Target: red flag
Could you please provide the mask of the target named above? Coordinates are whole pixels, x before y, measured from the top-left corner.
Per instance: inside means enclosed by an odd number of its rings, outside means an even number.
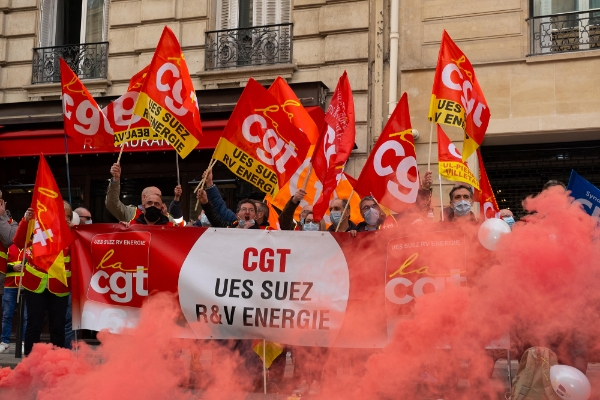
[[[454,144],[450,140],[439,125],[437,125],[438,133],[438,169],[441,176],[449,180],[463,182],[468,184],[479,190],[479,182],[466,163],[463,161],[460,153]]]
[[[64,128],[67,135],[73,138],[77,143],[94,148],[111,150],[114,145],[114,139],[113,132],[110,125],[96,102],[77,76],[61,57],[60,62]]]
[[[196,147],[199,142],[198,138],[202,135],[200,116],[195,93],[186,63],[178,41],[173,32],[165,26],[151,62],[146,76],[140,88],[140,92],[134,112],[150,122],[151,129],[162,138],[170,143],[183,159]]]
[[[294,174],[305,159],[310,147],[310,143],[304,133],[290,123],[288,116],[282,109],[278,102],[262,85],[250,78],[239,100],[230,117],[213,155],[213,159],[219,160],[229,168],[237,176],[253,184],[264,192],[274,196],[280,188],[284,186]]]
[[[432,92],[429,114],[429,120],[442,124],[460,127],[464,132],[463,161],[476,151],[483,141],[490,119],[490,111],[482,91],[477,81],[473,67],[465,55],[452,40],[446,31],[444,30],[441,42]]]
[[[362,170],[354,189],[362,196],[372,195],[381,205],[398,213],[415,203],[420,185],[417,166],[414,140],[410,120],[410,115],[406,93],[404,93],[394,111],[383,130],[366,163]]]
[[[474,200],[480,202],[480,214],[484,219],[495,218],[499,218],[499,212],[500,210],[498,205],[492,188],[488,178],[480,152],[480,149],[477,149],[477,153],[479,164],[480,181],[479,181],[480,191],[476,192]]]
[[[62,196],[51,171],[43,155],[41,155],[37,173],[31,207],[34,211],[35,221],[32,244],[33,252],[33,258],[35,265],[47,271],[52,275],[62,280],[66,284],[63,250],[70,245],[73,240],[71,233],[66,221]]]
[[[346,70],[339,80],[325,117],[325,123],[322,129],[320,137],[315,147],[312,160],[313,168],[317,176],[323,185],[321,196],[313,208],[314,217],[317,222],[322,218],[329,205],[330,198],[342,175],[345,164],[354,146],[355,140],[355,116],[352,92]]]
[[[271,95],[275,98],[283,110],[288,116],[291,123],[303,132],[305,133],[311,144],[315,144],[319,136],[318,128],[313,119],[302,105],[300,101],[297,97],[294,92],[283,78],[277,77],[268,90]]]

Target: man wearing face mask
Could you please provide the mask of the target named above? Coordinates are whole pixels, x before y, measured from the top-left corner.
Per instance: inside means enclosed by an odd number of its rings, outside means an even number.
[[[79,225],[83,225],[92,224],[92,219],[90,211],[83,207],[78,208],[73,211],[78,215],[80,220]]]
[[[444,209],[445,217],[445,222],[452,223],[466,223],[477,224],[478,220],[475,215],[470,211],[473,203],[473,196],[474,192],[471,186],[463,183],[455,184],[449,195],[450,199],[451,208]]]
[[[515,225],[515,220],[513,214],[510,210],[507,209],[503,209],[499,211],[500,215],[500,218],[506,222],[512,230],[514,223]]]
[[[169,221],[169,218],[162,213],[162,200],[160,196],[155,194],[151,194],[146,196],[145,204],[144,202],[143,207],[143,213],[137,218],[133,220],[129,223],[123,223],[126,225],[130,224],[133,225],[137,224],[148,225],[166,225],[175,226],[175,224]]]
[[[379,205],[372,196],[367,196],[361,199],[360,206],[360,211],[364,221],[359,223],[356,230],[359,232],[368,231],[372,231],[380,229],[386,218],[386,215],[383,211]]]
[[[305,231],[319,231],[320,229],[320,224],[315,222],[314,219],[313,214],[314,213],[310,212],[304,217],[304,221],[302,225],[302,230]]]
[[[312,206],[308,205],[304,206],[300,214],[300,220],[297,225],[294,221],[294,215],[297,208],[306,195],[306,192],[302,189],[296,190],[296,192],[285,205],[279,217],[280,230],[304,230],[303,227],[306,218],[309,213],[312,213]]]
[[[203,209],[198,217],[197,222],[196,220],[193,224],[193,226],[198,227],[210,227],[211,225],[209,220],[204,211]]]
[[[350,208],[345,206],[348,204],[348,199],[334,199],[330,205],[330,217],[332,224],[328,229],[328,231],[335,232],[338,225],[340,225],[336,232],[346,232],[357,231],[357,227],[350,219]]]

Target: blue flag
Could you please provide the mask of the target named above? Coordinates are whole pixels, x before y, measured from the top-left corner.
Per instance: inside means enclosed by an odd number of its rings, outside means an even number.
[[[600,214],[600,189],[599,189],[582,177],[573,170],[572,170],[567,189],[571,191],[571,195],[575,200],[583,205],[584,211],[593,217],[599,218]]]

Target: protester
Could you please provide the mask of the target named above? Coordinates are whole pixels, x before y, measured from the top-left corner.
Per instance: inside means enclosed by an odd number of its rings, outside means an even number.
[[[513,225],[515,224],[515,220],[512,212],[508,209],[503,209],[499,211],[500,215],[500,218],[506,222],[512,230]]]
[[[203,209],[200,214],[198,216],[197,221],[195,221],[192,225],[192,226],[201,227],[210,227],[211,225],[209,220],[204,211]]]
[[[170,221],[169,218],[162,213],[163,202],[160,196],[156,194],[148,194],[144,203],[142,214],[137,218],[129,222],[125,221],[121,221],[125,226],[138,224],[147,225],[166,225],[175,226],[176,224]]]
[[[334,199],[330,205],[330,217],[332,224],[327,230],[335,233],[337,227],[337,232],[348,232],[357,231],[357,226],[350,219],[350,207],[347,207],[348,203],[348,199]]]
[[[92,224],[92,219],[90,211],[83,207],[78,208],[73,211],[79,216],[80,220],[79,226],[80,225]]]
[[[471,210],[473,203],[474,190],[472,186],[464,183],[456,183],[449,194],[450,200],[451,208],[445,208],[443,212],[445,213],[444,221],[448,223],[459,223],[463,224],[465,223],[478,224],[478,219]]]
[[[562,182],[557,180],[550,180],[544,184],[542,190],[546,190],[551,187],[556,186],[560,186],[564,189],[566,190],[567,189],[566,185]]]
[[[296,192],[285,205],[279,217],[280,230],[303,230],[303,226],[305,222],[305,219],[308,213],[312,213],[313,205],[305,205],[300,212],[300,221],[297,223],[294,222],[294,216],[296,208],[297,208],[306,195],[306,191],[302,189],[296,190]]]
[[[121,165],[114,163],[110,170],[112,177],[109,181],[105,203],[106,207],[109,211],[117,220],[129,222],[140,217],[143,211],[143,205],[147,195],[154,194],[162,198],[162,192],[156,187],[147,187],[143,190],[141,195],[142,205],[137,206],[125,205],[119,200],[120,192]],[[174,191],[174,199],[171,203],[167,213],[166,206],[162,206],[161,212],[168,217],[170,221],[174,222],[183,217],[180,200],[182,192],[181,186],[177,185]]]
[[[303,219],[302,228],[303,231],[319,231],[320,229],[320,224],[314,221],[314,217],[312,211],[311,211],[306,214],[305,215]]]
[[[20,250],[16,245],[12,244],[9,249],[8,254],[8,260],[5,271],[6,275],[4,282],[4,293],[2,299],[2,331],[0,347],[0,354],[9,351],[10,338],[12,331],[12,322],[17,302],[19,276],[21,275],[22,267],[20,259]],[[24,341],[25,337],[27,314],[27,309],[25,306],[24,316],[22,335],[23,334],[22,340]]]
[[[236,219],[233,223],[229,223],[222,218],[216,211],[212,204],[208,199],[207,192],[200,188],[197,193],[197,197],[212,227],[234,228],[245,229],[259,229],[259,225],[256,221],[257,215],[255,201],[248,199],[244,199],[239,202],[237,208]]]
[[[27,262],[23,274],[22,285],[25,290],[24,297],[27,310],[27,324],[25,334],[24,354],[29,355],[34,343],[39,343],[46,313],[48,313],[50,340],[53,345],[59,347],[65,347],[65,332],[66,316],[70,286],[69,282],[71,273],[69,249],[64,249],[65,267],[68,286],[66,286],[57,279],[35,265],[31,258],[31,246],[24,251],[20,251],[19,261],[22,261],[24,252],[27,256]],[[34,216],[34,210],[29,207],[15,234],[14,241],[15,245],[21,249],[25,246],[28,223]],[[71,224],[72,210],[68,202],[63,202],[67,224]]]
[[[269,217],[269,209],[267,205],[263,202],[259,201],[255,201],[255,204],[257,213],[256,222],[260,229],[266,230],[270,230],[270,225],[268,221]]]
[[[236,213],[228,209],[226,204],[218,188],[213,181],[213,176],[212,169],[208,169],[203,173],[203,177],[205,180],[205,190],[207,194],[207,197],[217,214],[228,224],[234,223],[237,219]]]

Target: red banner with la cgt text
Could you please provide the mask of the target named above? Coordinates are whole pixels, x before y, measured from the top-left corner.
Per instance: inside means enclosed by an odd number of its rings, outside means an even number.
[[[108,224],[75,227],[76,240],[71,248],[74,268],[72,281],[74,329],[107,330],[117,332],[124,327],[136,325],[143,304],[159,291],[177,294],[180,308],[180,337],[206,339],[261,339],[284,344],[308,346],[367,348],[383,347],[388,341],[388,326],[393,327],[401,317],[411,313],[415,303],[428,294],[442,291],[451,285],[463,286],[466,279],[465,250],[473,245],[461,230],[443,230],[436,224],[419,228],[412,225],[410,233],[397,229],[360,233],[355,237],[345,233],[277,231],[251,231],[232,229],[124,226]]]

